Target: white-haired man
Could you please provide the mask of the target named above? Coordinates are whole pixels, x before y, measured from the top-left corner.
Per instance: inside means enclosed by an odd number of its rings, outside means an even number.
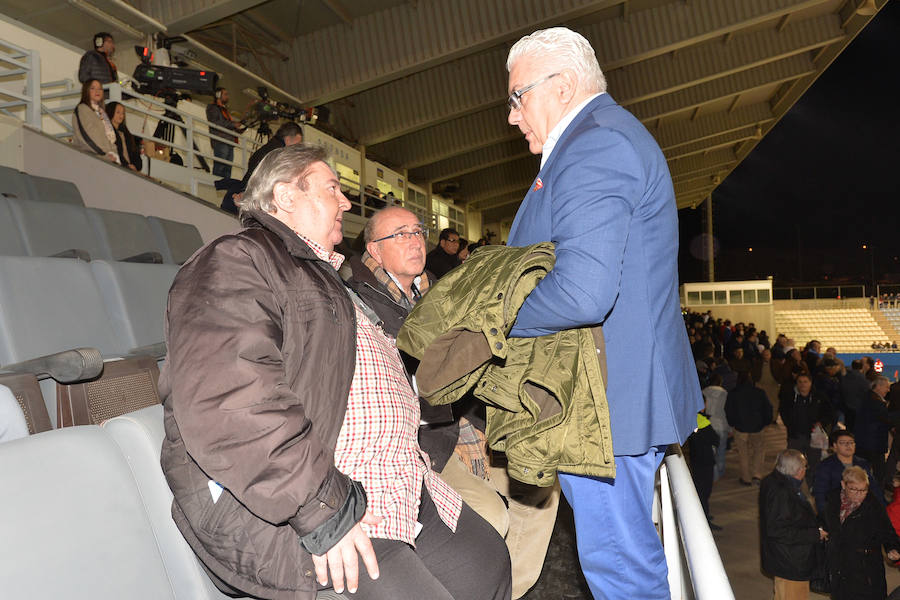
[[[654,477],[667,444],[683,442],[696,425],[696,413],[704,406],[680,311],[677,272],[678,225],[673,188],[663,154],[645,128],[606,93],[606,83],[592,47],[584,37],[566,28],[551,28],[524,37],[511,48],[507,63],[509,74],[509,123],[520,128],[532,153],[542,155],[541,170],[519,208],[507,242],[515,247],[548,240],[556,243],[556,264],[524,302],[511,335],[522,337],[538,336],[570,328],[602,324],[605,337],[609,377],[607,388],[616,467],[615,481],[560,473],[561,488],[574,510],[581,566],[595,598],[669,599],[665,557],[651,518]]]

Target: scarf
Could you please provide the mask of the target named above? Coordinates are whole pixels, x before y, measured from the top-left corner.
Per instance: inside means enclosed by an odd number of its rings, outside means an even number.
[[[411,286],[412,300],[405,294],[389,274],[375,260],[366,250],[361,258],[363,263],[374,275],[377,281],[387,289],[394,301],[409,310],[425,292],[429,286],[428,278],[423,274],[417,278],[418,282],[413,282]]]
[[[839,515],[841,525],[849,515],[857,509],[865,498],[865,496],[861,499],[857,501],[852,500],[846,493],[846,491],[842,489],[840,495],[840,511]]]
[[[117,141],[117,136],[114,127],[113,127],[109,118],[102,106],[98,104],[91,103],[91,107],[100,119],[104,126],[105,134],[110,143],[115,146]]]

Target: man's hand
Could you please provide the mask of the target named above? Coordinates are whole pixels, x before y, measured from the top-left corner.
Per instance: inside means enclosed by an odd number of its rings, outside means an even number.
[[[829,536],[828,532],[824,530],[824,529],[820,527],[819,530],[820,541],[823,540],[827,540]]]
[[[899,560],[900,560],[900,553],[896,550],[892,550],[887,553],[887,557],[892,561],[895,562]]]
[[[354,594],[357,590],[359,577],[357,551],[361,557],[371,579],[377,579],[379,575],[377,560],[370,540],[358,522],[347,534],[324,555],[312,555],[318,582],[322,585],[327,585],[329,570],[331,577],[332,585],[336,593],[343,593],[345,578],[348,591]],[[367,511],[360,522],[369,525],[377,525],[383,518]]]

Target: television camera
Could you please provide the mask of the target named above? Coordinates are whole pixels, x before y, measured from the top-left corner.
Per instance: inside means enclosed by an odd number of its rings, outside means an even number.
[[[268,139],[272,134],[269,123],[277,119],[283,119],[296,122],[315,121],[316,109],[303,109],[297,106],[284,102],[276,102],[270,98],[267,87],[259,86],[256,91],[259,98],[250,107],[241,123],[249,128],[257,127],[257,140]]]

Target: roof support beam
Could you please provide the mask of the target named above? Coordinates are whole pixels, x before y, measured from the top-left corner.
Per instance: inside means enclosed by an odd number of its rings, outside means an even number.
[[[278,80],[303,98],[304,105],[319,105],[433,67],[438,64],[475,53],[546,26],[574,19],[617,4],[621,0],[455,0],[421,0],[403,4],[353,20],[352,29],[343,24],[324,28],[296,38],[283,50],[293,58],[287,65],[270,65]],[[400,43],[386,31],[404,31],[410,34]],[[497,18],[481,18],[486,12]]]
[[[697,156],[685,158],[670,162],[670,172],[673,179],[680,178],[696,172],[716,166],[727,165],[736,161],[736,156],[734,151],[730,149],[722,149],[711,152],[704,156]]]
[[[268,0],[207,0],[203,2],[182,2],[158,3],[170,5],[166,21],[167,32],[171,36],[178,35],[198,29],[204,26],[227,18],[261,4]],[[194,9],[199,4],[204,4],[203,8],[198,10]]]
[[[666,126],[653,132],[661,148],[665,151],[676,146],[709,138],[733,131],[743,129],[749,126],[771,121],[775,118],[767,103],[763,102],[737,109],[730,113],[725,112],[715,113],[701,117],[693,121],[685,121]]]
[[[522,139],[513,139],[508,141],[465,154],[453,157],[410,171],[408,176],[417,181],[440,181],[495,167],[504,163],[523,158],[531,155],[526,145]]]
[[[636,112],[641,120],[657,117],[766,85],[765,75],[775,71],[774,78],[780,80],[796,79],[811,72],[811,64],[804,52],[841,38],[843,33],[834,14],[795,24],[780,34],[770,29],[739,35],[725,48],[712,48],[709,43],[684,49],[676,57],[662,56],[606,73],[611,93],[624,106],[641,103]],[[351,130],[357,133],[361,142],[372,145],[466,114],[501,104],[506,94],[505,49],[501,49],[474,56],[383,86],[372,89],[352,97],[355,108],[342,112]],[[447,89],[443,83],[460,72],[472,73],[463,87]],[[396,122],[405,122],[405,128],[396,128]],[[694,18],[701,20],[706,16],[699,12]],[[436,95],[433,90],[444,90]]]

